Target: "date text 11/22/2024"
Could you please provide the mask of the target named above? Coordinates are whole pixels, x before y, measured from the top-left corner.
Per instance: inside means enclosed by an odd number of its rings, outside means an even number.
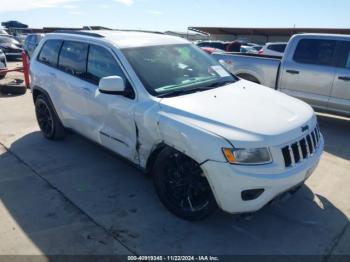
[[[128,256],[128,261],[217,261],[221,260],[217,257],[215,256],[208,256],[202,255],[204,256]]]

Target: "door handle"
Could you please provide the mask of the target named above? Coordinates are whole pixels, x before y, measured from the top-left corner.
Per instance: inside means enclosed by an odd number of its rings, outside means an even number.
[[[343,76],[339,76],[338,79],[344,81],[350,81],[350,77]]]
[[[290,74],[295,75],[299,74],[301,72],[294,70],[286,70],[286,72]]]

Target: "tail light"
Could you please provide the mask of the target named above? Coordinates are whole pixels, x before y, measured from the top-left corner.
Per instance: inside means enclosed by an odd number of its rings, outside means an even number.
[[[265,52],[264,51],[262,48],[259,52],[258,50],[258,54],[261,55]]]

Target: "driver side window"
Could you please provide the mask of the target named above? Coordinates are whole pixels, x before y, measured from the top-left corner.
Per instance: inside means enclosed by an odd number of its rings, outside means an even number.
[[[128,82],[122,70],[114,58],[109,51],[102,47],[94,45],[90,45],[88,57],[87,72],[86,76],[87,80],[97,85],[101,78],[109,76],[119,76],[123,78],[125,83]]]

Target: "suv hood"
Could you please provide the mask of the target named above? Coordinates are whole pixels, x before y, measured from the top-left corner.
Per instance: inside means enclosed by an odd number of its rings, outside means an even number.
[[[313,109],[307,104],[301,101],[266,87],[243,80],[236,82],[236,83],[210,90],[171,98],[163,98],[160,102],[161,114],[182,123],[206,130],[224,138],[236,147],[261,146],[281,145],[299,137],[303,135],[302,126],[309,125],[310,130],[314,126],[316,119]]]

